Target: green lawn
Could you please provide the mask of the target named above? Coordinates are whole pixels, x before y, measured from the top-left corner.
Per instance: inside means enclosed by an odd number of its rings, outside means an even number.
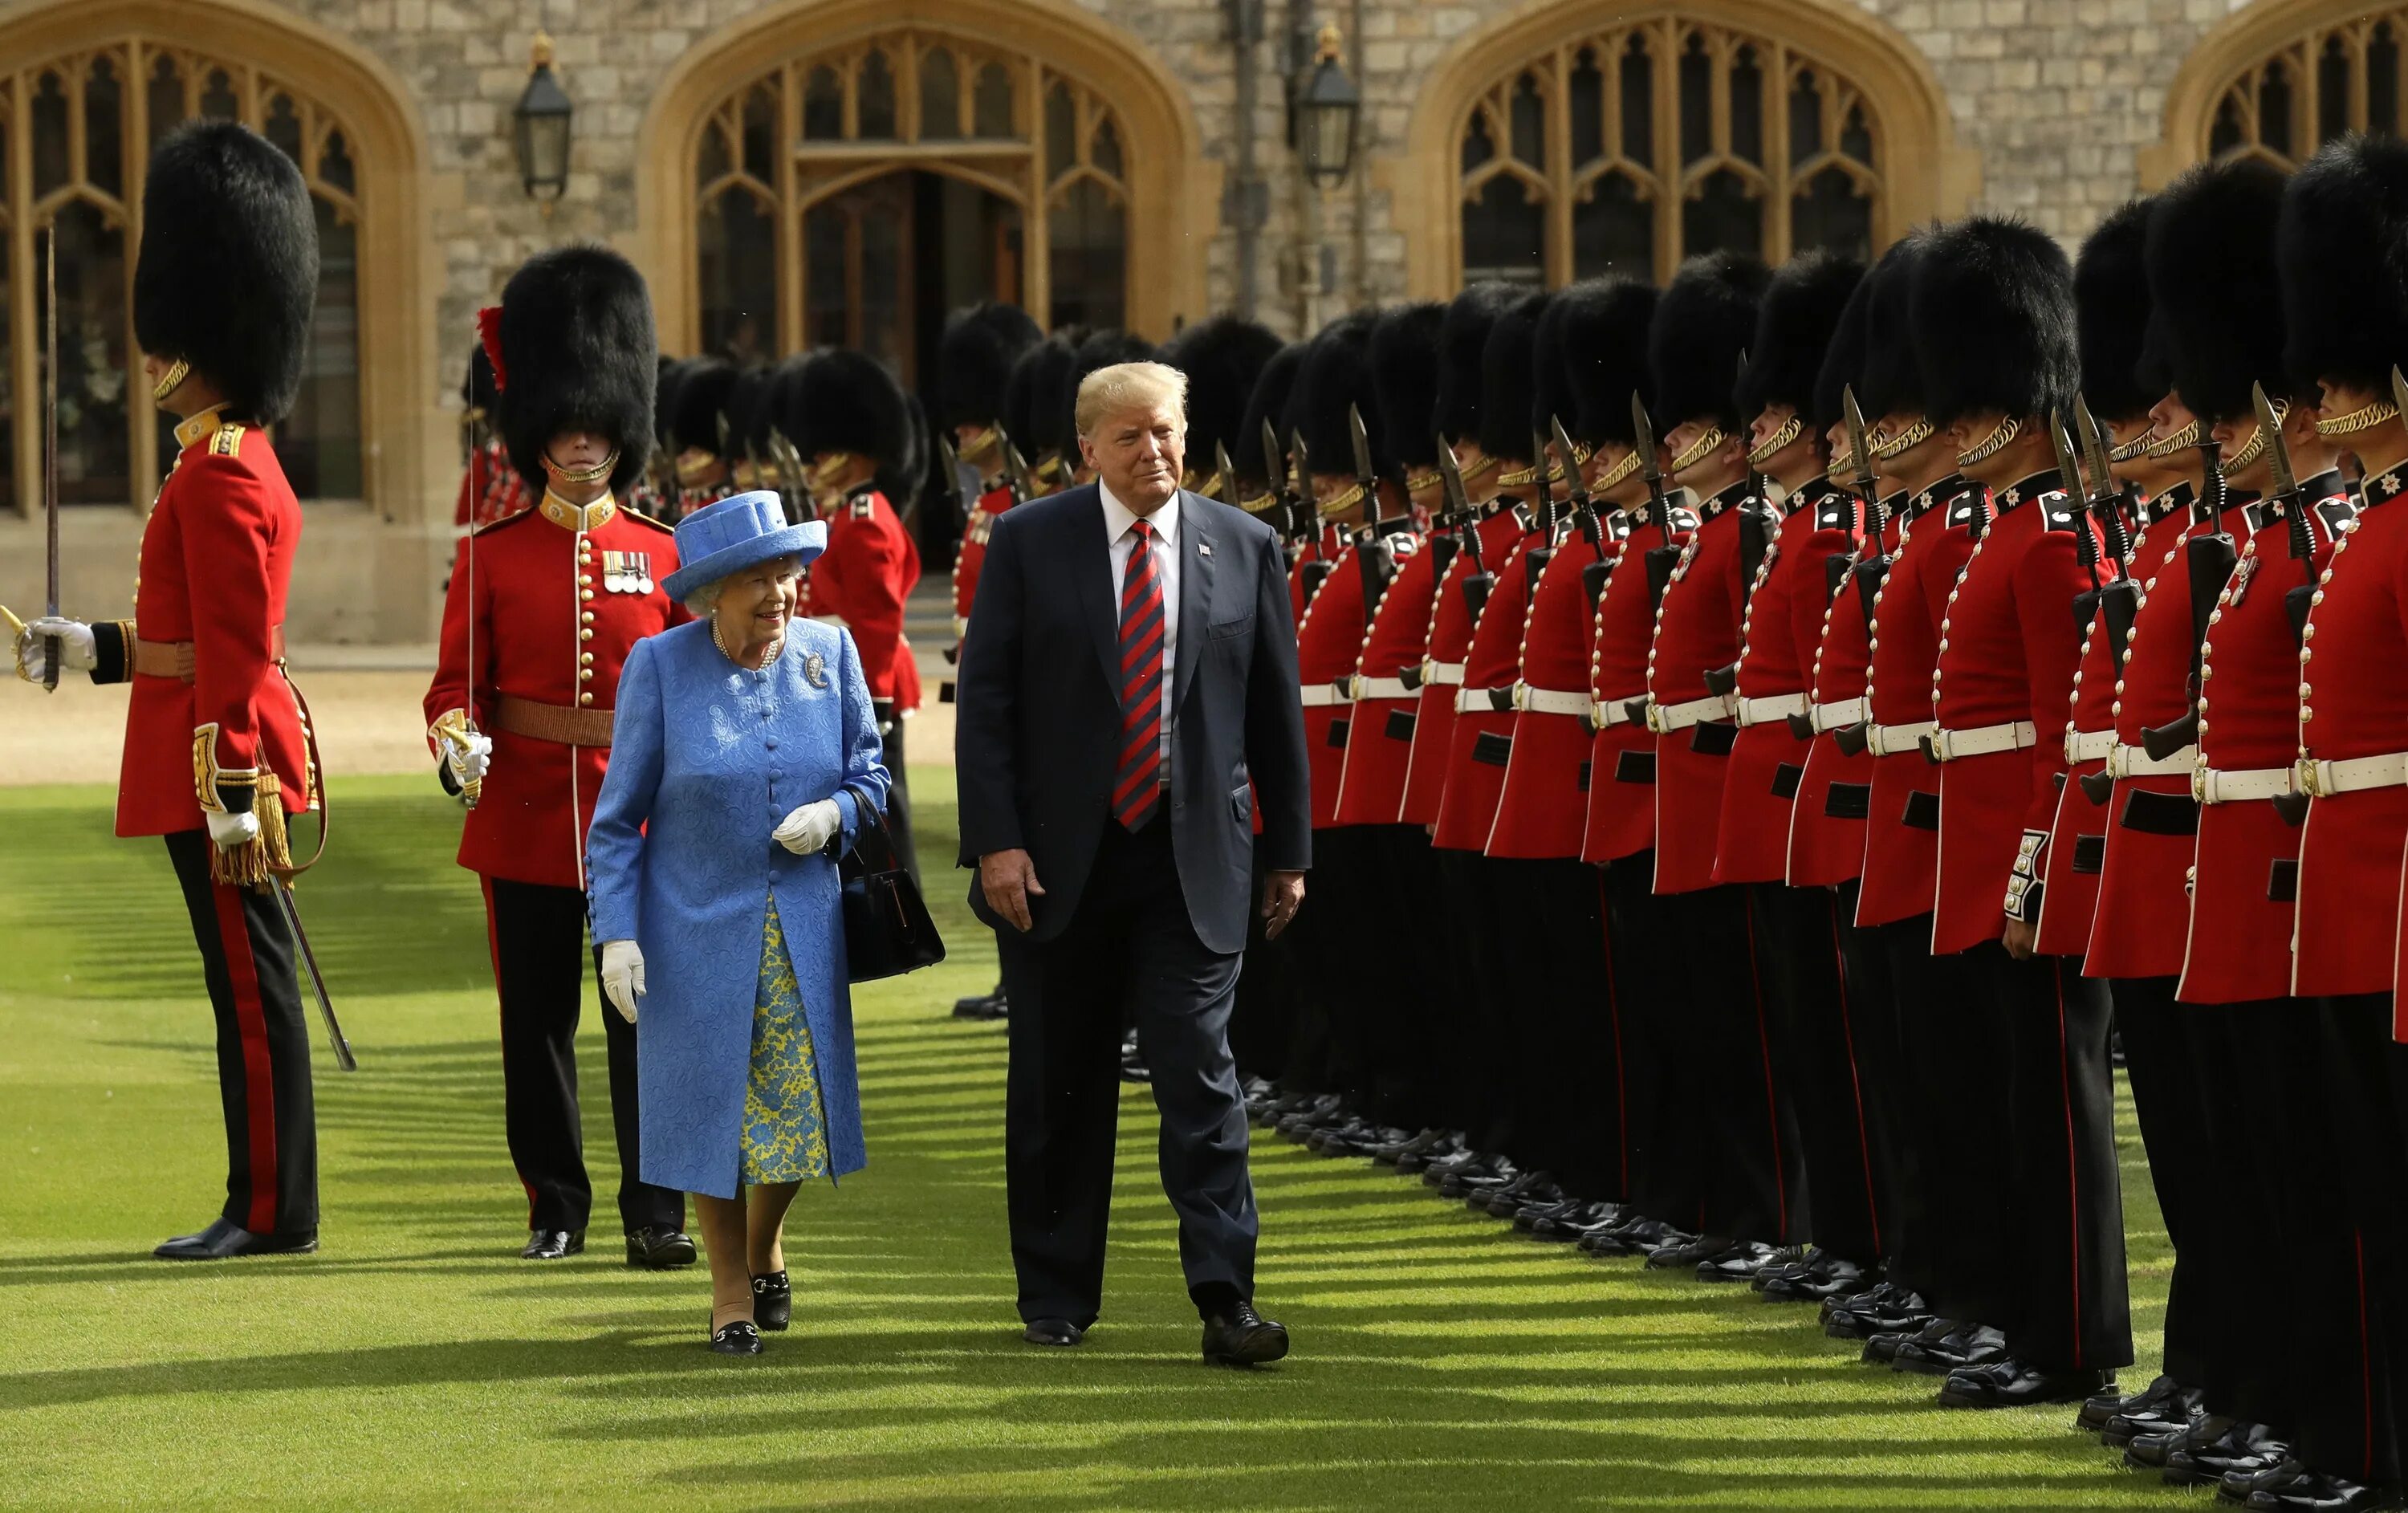
[[[160,847],[110,839],[108,794],[93,788],[0,791],[0,1506],[544,1506],[709,1508],[1005,1504],[1023,1508],[2170,1506],[2175,1497],[2069,1431],[2070,1409],[1975,1416],[1930,1406],[1931,1382],[1867,1370],[1799,1310],[1530,1242],[1369,1163],[1321,1161],[1272,1137],[1257,1145],[1263,1304],[1297,1333],[1296,1357],[1251,1377],[1204,1368],[1153,1164],[1150,1108],[1131,1089],[1108,1314],[1084,1349],[1043,1353],[1017,1342],[1003,1220],[1001,1028],[950,1021],[945,1005],[992,981],[993,946],[958,903],[947,770],[913,774],[933,901],[954,953],[944,966],[858,997],[870,1169],[838,1192],[808,1191],[789,1221],[797,1326],[753,1363],[704,1352],[705,1279],[629,1272],[608,1240],[582,1260],[538,1268],[514,1259],[524,1212],[503,1148],[494,1013],[476,886],[451,863],[458,811],[420,779],[338,783],[334,858],[304,882],[300,898],[363,1068],[345,1078],[319,1052],[326,1245],[318,1256],[185,1268],[149,1261],[149,1246],[209,1218],[223,1174],[208,1025],[191,936]],[[2123,1149],[2143,1363],[2154,1362],[2168,1255],[2128,1118]],[[608,1124],[598,1103],[587,1114],[599,1189],[612,1180]],[[598,1031],[588,1015],[588,1087],[600,1089]]]

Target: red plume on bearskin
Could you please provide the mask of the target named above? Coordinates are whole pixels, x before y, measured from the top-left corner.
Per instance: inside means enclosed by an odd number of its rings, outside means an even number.
[[[497,394],[506,385],[507,378],[501,350],[500,330],[502,311],[499,306],[481,307],[476,317],[479,338],[492,370],[494,389]]]

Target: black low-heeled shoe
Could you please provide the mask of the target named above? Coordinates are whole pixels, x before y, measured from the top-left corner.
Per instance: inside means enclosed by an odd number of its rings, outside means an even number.
[[[752,1320],[737,1320],[714,1330],[710,1335],[709,1347],[713,1353],[735,1356],[756,1356],[763,1353],[764,1345],[758,1329]]]
[[[751,1277],[754,1309],[754,1320],[760,1329],[781,1333],[789,1327],[792,1312],[792,1289],[788,1272],[781,1269],[774,1274],[755,1275]]]

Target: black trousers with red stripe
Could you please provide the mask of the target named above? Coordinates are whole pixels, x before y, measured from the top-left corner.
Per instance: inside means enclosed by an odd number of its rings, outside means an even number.
[[[1498,941],[1511,1062],[1518,1069],[1515,1142],[1507,1152],[1526,1167],[1550,1171],[1564,1189],[1585,1199],[1621,1199],[1626,1192],[1622,1143],[1622,1080],[1616,1047],[1615,1003],[1611,990],[1601,882],[1597,867],[1574,859],[1488,859],[1489,881],[1503,907]]]
[[[2212,1010],[2175,1003],[2176,978],[2115,978],[2110,985],[2116,1029],[2123,1042],[2128,1077],[2151,1180],[2174,1253],[2163,1329],[2163,1373],[2205,1393],[2212,1410],[2240,1412],[2214,1366],[2214,1333],[2230,1302],[2217,1282],[2219,1237],[2228,1245],[2241,1238],[2229,1224],[2229,1206],[2235,1191],[2249,1191],[2246,1179],[2219,1161],[2208,1120],[2206,1068],[2196,1052],[2200,1026]]]
[[[1668,901],[1653,893],[1653,849],[1612,863],[1605,871],[1612,984],[1624,1100],[1626,1201],[1641,1214],[1692,1231],[1703,1222],[1704,1164],[1690,1114],[1698,1099],[1681,976],[1665,915]]]
[[[1784,1076],[1777,1056],[1759,969],[1760,954],[1743,886],[1718,885],[1661,898],[1679,972],[1687,1040],[1698,1072],[1684,1121],[1705,1149],[1705,1233],[1771,1244],[1802,1242],[1809,1229],[1799,1141]]]
[[[594,1191],[584,1164],[575,1045],[586,984],[587,900],[579,889],[485,878],[490,939],[499,997],[508,1146],[529,1201],[529,1229],[583,1231],[589,1220]],[[613,1126],[621,1170],[618,1203],[624,1229],[683,1225],[683,1193],[641,1181],[636,1029],[597,995],[604,1030]],[[599,948],[591,956],[598,983]]]
[[[203,830],[166,835],[166,847],[187,903],[216,1022],[216,1047],[228,1150],[226,1220],[252,1233],[289,1235],[314,1233],[319,1223],[316,1140],[310,1064],[310,1032],[302,1002],[292,941],[274,899],[265,889],[215,884],[208,874],[212,845]]]
[[[1904,1049],[1899,1037],[1899,1007],[1896,976],[1879,931],[1855,925],[1859,884],[1852,879],[1832,889],[1831,906],[1841,955],[1850,1036],[1875,1173],[1874,1202],[1882,1257],[1890,1279],[1919,1290],[1913,1252],[1928,1235],[1930,1222],[1914,1136],[1913,1110]]]
[[[2011,1353],[2026,1365],[2046,1370],[2109,1370],[2133,1361],[2118,1171],[2114,1142],[2110,1004],[2103,981],[2082,977],[2078,959],[2037,956],[2017,961],[1997,943],[1971,950],[2007,1023],[2011,1074],[2008,1117],[2014,1172],[2005,1219],[2016,1282],[2015,1306],[2000,1320]]]
[[[1927,1224],[1908,1231],[1891,1271],[1896,1280],[1918,1292],[1941,1318],[2001,1326],[2008,1318],[2019,1285],[2004,1217],[2012,1188],[2011,1059],[2005,1016],[1983,982],[1990,958],[1981,952],[1931,954],[1932,916],[1921,914],[1876,927],[1891,968],[1897,1009],[1904,1104]],[[2003,962],[2003,948],[1987,948]]]
[[[1794,1107],[1811,1206],[1811,1238],[1819,1248],[1868,1268],[1877,1264],[1883,1253],[1883,1172],[1877,1161],[1858,1052],[1858,1014],[1842,966],[1839,921],[1831,891],[1759,882],[1748,890],[1765,1000],[1774,1029],[1774,1061]]]

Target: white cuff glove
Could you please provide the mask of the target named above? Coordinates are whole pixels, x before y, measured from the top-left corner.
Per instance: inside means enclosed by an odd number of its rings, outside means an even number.
[[[25,623],[25,634],[17,643],[16,657],[19,675],[29,682],[46,682],[48,676],[47,637],[57,636],[63,671],[90,671],[97,664],[95,638],[89,624],[63,617],[39,617]]]
[[[772,839],[796,855],[811,855],[823,850],[841,829],[841,810],[833,798],[801,806],[791,812],[773,833]]]
[[[601,973],[605,994],[625,1021],[632,1024],[638,1021],[637,1001],[646,992],[645,963],[640,949],[634,940],[616,940],[602,944]]]
[[[254,814],[247,811],[238,813],[213,811],[203,811],[212,843],[222,851],[231,851],[257,839],[261,832],[260,822]]]
[[[468,732],[458,738],[447,737],[440,743],[455,786],[463,790],[482,780],[489,768],[493,743],[490,737],[479,732]]]

